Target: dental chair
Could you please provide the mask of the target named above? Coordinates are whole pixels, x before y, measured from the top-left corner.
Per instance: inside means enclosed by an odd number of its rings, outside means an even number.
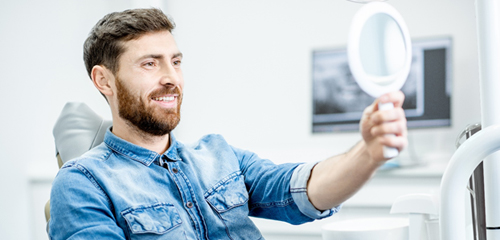
[[[56,151],[56,156],[59,168],[61,168],[67,161],[80,156],[87,151],[102,143],[106,130],[112,125],[112,121],[105,120],[89,108],[86,104],[77,102],[69,102],[64,107],[53,129],[53,133],[55,141]],[[48,201],[45,206],[45,215],[47,224],[50,218],[50,201]]]

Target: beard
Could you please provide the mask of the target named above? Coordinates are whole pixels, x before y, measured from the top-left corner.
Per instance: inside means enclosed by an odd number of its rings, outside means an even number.
[[[129,89],[125,87],[120,79],[116,77],[116,81],[118,104],[118,115],[131,125],[143,132],[153,136],[163,136],[170,133],[178,124],[180,120],[180,108],[182,101],[182,95],[178,87],[169,88],[165,87],[157,90],[153,92],[148,96],[150,100],[157,96],[162,96],[168,94],[178,94],[177,101],[177,107],[174,109],[165,109],[158,106],[147,105],[140,96],[135,96]]]

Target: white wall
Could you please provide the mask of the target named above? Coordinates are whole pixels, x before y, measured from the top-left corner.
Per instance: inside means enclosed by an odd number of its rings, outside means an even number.
[[[278,162],[320,160],[328,155],[343,152],[359,139],[359,135],[350,133],[311,135],[311,49],[345,46],[351,18],[360,5],[343,0],[261,0],[245,1],[223,0],[170,0],[163,3],[163,8],[178,24],[174,34],[185,56],[184,69],[186,85],[182,119],[176,134],[181,140],[192,141],[207,133],[221,133],[233,145],[255,151]],[[12,1],[0,0],[0,7],[0,87],[1,117],[0,150],[2,166],[0,170],[0,211],[3,216],[0,221],[0,239],[30,239],[31,233],[26,230],[33,212],[42,209],[30,209],[29,177],[34,172],[46,171],[50,175],[57,170],[51,129],[64,104],[69,101],[84,101],[104,117],[110,117],[105,101],[93,87],[86,74],[82,59],[82,45],[90,29],[105,13],[130,7],[147,5],[144,1],[128,1],[24,0]],[[465,125],[480,120],[478,74],[474,0],[407,0],[388,2],[399,10],[406,20],[412,37],[417,38],[451,35],[454,41],[453,90],[453,127],[444,129],[411,130],[410,139],[422,159],[443,151],[451,153],[455,137]]]
[[[346,150],[359,139],[359,135],[350,133],[332,134],[311,134],[311,49],[345,47],[351,18],[362,5],[343,0],[317,0],[305,1],[275,0],[237,1],[223,0],[199,1],[168,1],[169,11],[179,27],[174,33],[185,56],[184,67],[186,86],[182,120],[178,130],[180,137],[186,140],[193,140],[205,133],[215,132],[223,134],[234,145],[254,150],[277,161],[302,161],[307,157],[315,159]],[[475,24],[474,1],[432,0],[406,1],[387,1],[399,10],[406,20],[413,39],[441,36],[452,36],[454,41],[453,63],[453,128],[411,130],[410,141],[422,160],[452,152],[456,135],[465,125],[479,121],[479,91]]]

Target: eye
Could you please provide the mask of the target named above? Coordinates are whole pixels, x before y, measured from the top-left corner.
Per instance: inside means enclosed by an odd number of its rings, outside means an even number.
[[[181,63],[181,60],[174,60],[172,63],[173,66],[176,67],[180,67]]]
[[[141,63],[141,67],[148,69],[152,69],[158,66],[158,62],[157,60],[153,58],[148,58],[150,59],[144,59]]]

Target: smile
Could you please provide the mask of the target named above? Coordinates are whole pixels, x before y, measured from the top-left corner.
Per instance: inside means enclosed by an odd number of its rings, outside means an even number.
[[[159,97],[153,98],[153,100],[158,101],[170,102],[175,100],[176,96],[167,96],[163,97]]]

